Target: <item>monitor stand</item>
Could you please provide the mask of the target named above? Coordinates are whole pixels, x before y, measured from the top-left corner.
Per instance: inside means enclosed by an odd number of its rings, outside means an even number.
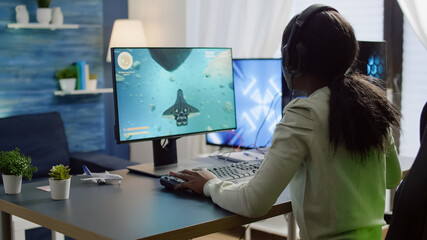
[[[172,171],[176,171],[185,169],[185,166],[179,165],[177,159],[176,138],[168,138],[170,139],[157,140],[153,140],[153,147],[154,163],[148,163],[129,166],[127,168],[129,171],[146,175],[153,177],[160,177],[163,175],[167,174]],[[162,141],[164,142],[162,145]]]

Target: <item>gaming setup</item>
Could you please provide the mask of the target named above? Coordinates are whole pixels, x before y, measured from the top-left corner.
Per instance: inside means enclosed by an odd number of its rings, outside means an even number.
[[[281,121],[283,107],[295,97],[305,97],[300,93],[289,91],[282,76],[281,59],[233,59],[231,48],[129,48],[112,48],[113,81],[115,112],[115,127],[116,139],[119,144],[141,141],[153,141],[153,163],[128,166],[130,171],[161,178],[162,184],[168,187],[170,182],[177,179],[165,179],[165,175],[172,169],[176,170],[178,165],[176,141],[179,137],[197,134],[206,134],[206,144],[229,148],[230,151],[243,149],[252,151],[270,146],[275,126]],[[360,54],[352,71],[383,79],[381,87],[385,87],[386,71],[386,57],[385,42],[360,42]],[[242,161],[218,168],[229,173],[219,178],[226,180],[254,175],[262,160],[254,161]],[[207,169],[219,176],[213,169]]]

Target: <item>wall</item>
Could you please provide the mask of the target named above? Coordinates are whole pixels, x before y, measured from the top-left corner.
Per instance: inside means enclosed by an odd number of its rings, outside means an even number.
[[[186,45],[186,0],[158,0],[154,1],[150,0],[128,0],[129,8],[129,18],[141,20],[143,24],[148,46],[157,47],[167,46],[168,47],[181,47]]]
[[[15,22],[15,6],[19,4],[25,4],[30,14],[30,22],[36,22],[36,1],[14,0],[2,0],[0,4],[0,101],[0,117],[31,113],[58,111],[63,118],[69,143],[70,151],[89,151],[105,149],[105,136],[104,105],[102,95],[87,95],[62,97],[54,96],[53,92],[59,89],[59,84],[54,78],[54,74],[58,68],[63,68],[79,60],[86,60],[90,67],[90,72],[98,74],[98,87],[104,86],[102,27],[103,14],[102,0],[76,0],[72,1],[62,0],[52,1],[51,7],[61,7],[64,15],[64,23],[79,24],[79,30],[59,30],[53,31],[46,29],[8,29],[6,24]]]
[[[108,88],[112,88],[112,71],[111,64],[105,61],[113,25],[116,19],[128,19],[128,0],[103,0],[103,49],[103,53],[102,60],[104,64],[104,86]],[[126,159],[129,159],[129,144],[117,144],[116,141],[114,131],[115,118],[114,113],[114,107],[113,94],[103,94],[105,110],[105,127],[106,147],[103,152],[109,155],[112,155]]]

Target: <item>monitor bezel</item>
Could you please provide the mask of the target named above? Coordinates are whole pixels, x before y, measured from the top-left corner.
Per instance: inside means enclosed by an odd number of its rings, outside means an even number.
[[[387,87],[388,75],[387,51],[387,42],[383,40],[377,41],[372,41],[358,40],[359,50],[356,60],[349,70],[350,73],[358,73],[370,77],[377,79],[377,81],[372,81],[375,85],[379,87],[384,91],[385,91]],[[366,58],[368,53],[365,49],[374,49],[378,51],[383,56],[384,66],[383,77],[378,78],[367,74],[367,73],[362,70],[366,67],[368,59],[364,59]]]
[[[205,144],[210,146],[214,146],[222,148],[226,147],[227,148],[235,148],[239,147],[241,149],[254,149],[255,147],[239,146],[228,144],[216,144],[208,141],[208,137],[207,134],[209,133],[206,133],[205,140]],[[284,101],[283,100],[284,87],[287,88],[284,84],[286,85],[283,75],[281,70],[281,76],[282,82],[281,80],[282,87],[281,85],[282,92],[282,96],[280,102],[282,106],[281,107],[281,115],[283,116]],[[281,62],[281,58],[233,58],[232,61],[234,64],[234,60],[280,60]],[[231,131],[237,129],[237,115],[238,113],[236,108],[236,128],[231,130]],[[235,84],[234,79],[234,71],[233,74],[233,83]],[[236,93],[235,95],[235,105],[236,103]],[[217,132],[223,132],[221,131],[214,131]],[[235,89],[235,85],[234,86]]]
[[[231,58],[231,64],[233,60],[232,55],[232,48],[228,47],[112,47],[111,50],[112,77],[113,83],[113,96],[114,102],[115,122],[114,129],[115,137],[117,144],[127,144],[135,142],[151,141],[155,140],[168,139],[175,139],[186,136],[199,135],[214,132],[218,132],[222,131],[233,130],[237,128],[237,117],[236,108],[235,93],[233,99],[235,116],[234,121],[234,128],[226,128],[218,130],[210,130],[194,132],[178,134],[161,136],[156,137],[144,138],[128,140],[121,140],[120,137],[119,113],[118,112],[117,92],[116,69],[115,70],[116,59],[114,53],[114,49],[219,49],[230,50]],[[234,90],[234,73],[232,73],[233,92]]]

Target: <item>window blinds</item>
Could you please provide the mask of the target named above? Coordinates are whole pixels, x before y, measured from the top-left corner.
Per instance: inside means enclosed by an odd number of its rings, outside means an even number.
[[[402,100],[401,105],[403,118],[401,124],[402,132],[400,140],[400,155],[406,156],[415,157],[418,151],[420,145],[419,138],[419,131],[420,117],[422,109],[427,100],[427,50],[421,43],[406,18],[404,18],[403,54],[402,73]]]

